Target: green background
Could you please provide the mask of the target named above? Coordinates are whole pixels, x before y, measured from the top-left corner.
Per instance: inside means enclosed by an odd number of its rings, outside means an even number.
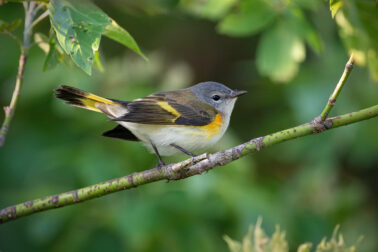
[[[323,50],[318,54],[306,47],[306,57],[294,78],[284,83],[276,83],[258,73],[256,59],[257,49],[262,33],[244,37],[231,37],[217,32],[216,23],[192,14],[184,8],[171,7],[171,1],[160,1],[156,4],[146,1],[137,4],[112,1],[97,1],[98,6],[130,32],[148,58],[148,62],[116,42],[103,38],[99,48],[105,72],[94,70],[91,77],[75,66],[62,64],[47,72],[42,72],[44,54],[36,45],[31,49],[25,71],[24,83],[17,108],[4,147],[0,149],[0,208],[35,198],[71,190],[154,167],[158,160],[138,143],[102,138],[101,133],[115,126],[105,116],[67,106],[53,97],[53,90],[62,84],[70,85],[110,98],[130,100],[158,91],[183,88],[201,81],[217,81],[236,89],[247,90],[249,94],[238,99],[227,134],[211,151],[221,150],[260,136],[310,121],[321,112],[342,73],[348,57],[338,35],[337,27],[329,12],[327,3],[323,2],[307,13],[323,43]],[[304,241],[318,243],[325,236],[330,236],[335,225],[339,223],[348,245],[354,243],[360,235],[365,236],[359,251],[378,251],[378,213],[377,209],[378,149],[378,119],[373,119],[317,135],[301,138],[268,148],[205,174],[174,182],[161,181],[80,204],[33,215],[0,226],[0,251],[229,251],[221,236],[225,234],[240,240],[250,225],[255,223],[259,215],[263,217],[263,228],[271,235],[277,223],[286,231],[291,251]],[[332,115],[355,111],[377,103],[378,85],[371,80],[367,69],[356,66],[332,111]],[[0,105],[9,104],[17,71],[19,51],[17,44],[7,36],[0,35]],[[6,20],[23,17],[22,4],[6,4],[0,7],[0,18]],[[36,30],[47,34],[49,23],[46,19]],[[185,156],[164,158],[168,162],[183,160]],[[273,49],[281,44],[268,44]]]

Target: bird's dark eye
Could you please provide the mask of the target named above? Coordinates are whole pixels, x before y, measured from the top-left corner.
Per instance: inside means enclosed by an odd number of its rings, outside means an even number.
[[[221,97],[218,95],[213,95],[212,98],[213,100],[218,101]]]

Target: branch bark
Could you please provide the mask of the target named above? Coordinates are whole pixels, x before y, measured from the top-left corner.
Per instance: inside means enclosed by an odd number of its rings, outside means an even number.
[[[135,173],[79,189],[68,192],[61,193],[29,201],[8,207],[0,211],[0,223],[4,223],[25,216],[55,208],[63,207],[106,195],[112,193],[133,188],[141,185],[150,183],[161,180],[178,180],[203,173],[219,166],[223,166],[246,155],[259,151],[264,148],[280,143],[297,138],[318,133],[312,122],[310,122],[299,126],[287,129],[261,137],[255,138],[245,143],[232,148],[215,153],[210,155],[206,153],[196,157],[188,159],[182,162],[169,165],[159,168],[155,168]],[[326,119],[324,124],[328,125],[327,130],[350,124],[378,116],[378,104],[371,107],[358,111]]]

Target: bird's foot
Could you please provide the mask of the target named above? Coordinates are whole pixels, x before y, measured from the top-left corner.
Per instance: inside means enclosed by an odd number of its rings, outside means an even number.
[[[208,158],[208,154],[207,153],[203,153],[203,154],[196,156],[190,158],[179,163],[173,164],[172,166],[172,170],[177,173],[183,171],[188,172],[190,169],[190,167]]]
[[[156,167],[157,169],[161,169],[167,165],[162,161],[158,163]]]

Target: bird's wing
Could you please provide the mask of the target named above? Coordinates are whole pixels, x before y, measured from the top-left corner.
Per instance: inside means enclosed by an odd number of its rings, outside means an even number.
[[[172,91],[153,94],[149,96],[135,100],[127,104],[127,113],[120,117],[113,119],[115,121],[123,121],[144,124],[167,125],[180,125],[203,126],[210,124],[214,119],[217,113],[217,111],[208,104],[200,101],[198,99],[190,90],[179,90],[177,91]]]

